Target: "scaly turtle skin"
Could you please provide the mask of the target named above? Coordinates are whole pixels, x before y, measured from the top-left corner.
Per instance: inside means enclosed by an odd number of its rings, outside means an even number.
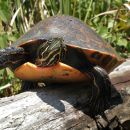
[[[21,79],[31,81],[57,82],[72,82],[87,81],[87,79],[90,79],[92,83],[92,96],[88,102],[88,106],[90,109],[90,115],[93,116],[102,112],[110,107],[111,94],[111,90],[113,87],[107,74],[109,72],[124,61],[124,59],[120,58],[109,44],[104,41],[91,29],[86,25],[79,20],[73,17],[69,16],[54,16],[40,22],[35,26],[28,32],[16,41],[16,43],[11,47],[4,49],[0,51],[0,68],[9,67],[14,71],[15,75]],[[121,98],[118,92],[117,92],[119,97]],[[26,81],[25,84],[26,87]]]

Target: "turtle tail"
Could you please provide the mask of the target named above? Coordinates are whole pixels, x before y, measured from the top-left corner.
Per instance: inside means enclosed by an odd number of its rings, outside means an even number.
[[[17,65],[22,63],[25,59],[25,53],[24,48],[20,47],[8,47],[4,49],[1,49],[0,52],[0,69],[2,69],[6,67],[12,67],[10,68],[17,66]]]

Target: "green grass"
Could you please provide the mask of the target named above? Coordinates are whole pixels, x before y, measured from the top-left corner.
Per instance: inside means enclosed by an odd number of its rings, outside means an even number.
[[[23,0],[23,4],[20,0],[0,0],[0,48],[3,48],[10,45],[15,41],[23,34],[28,31],[31,27],[41,20],[43,20],[50,16],[57,15],[71,15],[78,18],[84,22],[85,23],[90,25],[97,33],[111,44],[121,56],[126,57],[128,57],[130,52],[130,12],[128,8],[129,4],[126,0]],[[13,73],[7,69],[2,69],[4,70],[0,70],[0,95],[2,96],[6,96],[11,95],[3,91],[6,91],[13,86],[12,94],[14,94],[18,91],[18,87],[20,83],[13,75]],[[5,90],[7,83],[11,83],[11,87],[8,86]]]

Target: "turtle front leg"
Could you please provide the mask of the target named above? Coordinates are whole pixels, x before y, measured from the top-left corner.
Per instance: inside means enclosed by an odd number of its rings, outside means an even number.
[[[21,92],[23,92],[35,89],[38,85],[37,82],[26,81],[22,81],[21,88]]]
[[[119,93],[114,87],[111,82],[107,73],[104,69],[97,66],[94,67],[88,71],[88,73],[92,80],[92,93],[91,97],[89,101],[89,105],[90,111],[89,110],[90,115],[94,117],[95,115],[100,114],[101,114],[112,105],[112,94],[116,95],[116,97],[121,104],[122,100],[122,99]]]

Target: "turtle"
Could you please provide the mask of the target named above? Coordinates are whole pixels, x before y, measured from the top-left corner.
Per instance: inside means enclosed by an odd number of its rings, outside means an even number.
[[[94,116],[103,112],[111,106],[110,103],[112,91],[113,86],[108,75],[114,68],[124,62],[124,58],[120,57],[116,52],[110,45],[110,44],[105,41],[92,29],[87,25],[78,19],[72,16],[66,16],[52,16],[38,23],[22,36],[13,44],[9,47],[0,50],[0,69],[8,67],[12,70],[17,77],[23,80],[23,89],[29,89],[29,83],[36,83],[42,81],[46,83],[49,82],[53,83],[58,82],[66,83],[77,82],[86,82],[86,87],[89,79],[91,82],[91,96],[88,102],[88,106],[90,109],[90,115]],[[117,92],[119,97],[121,98],[119,93]]]

